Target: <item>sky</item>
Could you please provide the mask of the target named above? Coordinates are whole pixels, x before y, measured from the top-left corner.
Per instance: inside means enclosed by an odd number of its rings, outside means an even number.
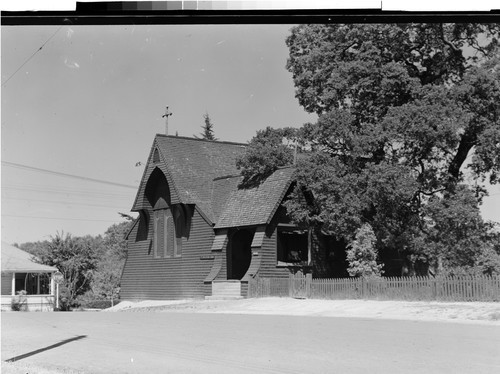
[[[1,193],[1,240],[12,244],[49,239],[59,233],[69,233],[75,236],[103,234],[110,225],[124,221],[119,212],[129,214],[155,134],[165,132],[165,106],[170,107],[169,134],[189,137],[200,133],[204,114],[208,113],[214,124],[215,136],[221,140],[246,143],[261,129],[268,127],[298,126],[316,120],[316,116],[305,112],[296,99],[292,76],[285,68],[288,52],[285,42],[291,25],[184,25],[72,26],[5,26],[1,28]],[[500,186],[490,187],[491,196],[485,199],[482,209],[484,218],[500,222]]]
[[[123,221],[118,212],[129,213],[155,134],[165,132],[165,107],[169,105],[169,134],[189,137],[200,134],[204,114],[208,113],[214,125],[215,136],[221,140],[246,143],[261,129],[267,127],[297,126],[317,118],[301,109],[295,96],[292,76],[285,68],[288,52],[285,42],[291,25],[227,25],[131,26],[57,26],[1,27],[2,75],[1,106],[2,240],[11,243],[46,240],[58,233],[70,233],[75,236],[103,234],[109,225]],[[68,174],[126,185],[120,186],[73,178]],[[68,175],[52,174],[46,171],[30,169],[23,166],[57,172]]]

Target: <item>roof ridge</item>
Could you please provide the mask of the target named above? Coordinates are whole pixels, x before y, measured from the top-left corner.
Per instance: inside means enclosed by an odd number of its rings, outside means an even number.
[[[243,176],[240,174],[237,174],[233,175],[228,175],[216,177],[211,181],[216,181],[224,179],[237,178],[239,178]],[[291,169],[297,167],[294,165],[288,165],[284,166],[281,166],[276,169],[276,171],[278,170]],[[275,173],[273,172],[269,177],[273,175]]]
[[[296,168],[296,165],[294,164],[289,164],[291,165],[286,165],[277,167],[277,170],[285,169],[290,168]]]
[[[248,146],[248,144],[236,142],[227,141],[211,140],[202,139],[190,137],[172,135],[160,134],[156,134],[156,137],[160,137],[177,139],[181,139],[193,141],[199,141],[203,142],[212,143],[223,144],[238,145],[246,147]]]
[[[224,179],[237,178],[241,177],[241,174],[237,174],[233,175],[228,175],[216,177],[211,181],[216,181]]]

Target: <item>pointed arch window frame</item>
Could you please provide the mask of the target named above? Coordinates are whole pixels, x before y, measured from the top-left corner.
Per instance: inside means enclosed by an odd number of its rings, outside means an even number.
[[[158,164],[160,161],[160,154],[158,148],[156,148],[158,147],[154,148],[153,155],[152,159],[154,164]]]
[[[175,223],[172,211],[170,207],[162,207],[153,210],[153,256],[155,259],[166,258],[181,257],[178,253],[178,247]]]
[[[157,166],[151,173],[146,186],[145,193],[149,202],[150,206],[153,205],[151,218],[152,222],[152,250],[153,258],[157,259],[164,258],[178,258],[182,257],[183,240],[189,236],[189,227],[191,223],[189,216],[189,209],[183,204],[171,204],[169,190],[167,180],[166,191],[162,191],[156,187],[160,173],[165,177],[162,170]],[[156,182],[150,185],[152,176],[156,173],[155,178]],[[159,151],[155,148],[154,155]]]

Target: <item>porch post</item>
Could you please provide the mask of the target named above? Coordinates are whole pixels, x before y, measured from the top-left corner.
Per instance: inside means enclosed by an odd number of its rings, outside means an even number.
[[[16,274],[15,272],[13,273],[12,274],[11,291],[11,295],[14,296],[15,296],[15,278],[16,280],[15,276]]]
[[[55,283],[53,275],[53,273],[51,273],[50,276],[50,288],[51,292],[50,290],[52,296],[54,296],[55,292]]]

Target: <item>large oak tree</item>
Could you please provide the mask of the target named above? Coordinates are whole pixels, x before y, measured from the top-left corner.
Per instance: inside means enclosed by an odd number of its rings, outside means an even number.
[[[286,41],[290,53],[287,68],[292,74],[299,102],[307,111],[319,115],[316,123],[303,125],[299,130],[265,130],[272,140],[266,143],[263,131],[251,142],[248,153],[238,162],[246,181],[257,181],[278,167],[292,162],[293,153],[282,149],[286,144],[276,138],[280,136],[303,151],[297,165],[297,187],[287,203],[288,211],[297,222],[303,222],[349,241],[364,223],[369,223],[376,233],[378,247],[386,257],[401,257],[410,267],[419,261],[431,265],[437,272],[443,263],[442,257],[450,253],[450,226],[437,224],[438,217],[430,207],[445,206],[457,222],[462,218],[464,205],[473,216],[484,192],[483,183],[487,177],[490,183],[497,183],[500,171],[500,56],[498,46],[500,24],[433,24],[303,25],[294,27]],[[475,235],[487,241],[489,250],[493,248],[491,237],[485,238],[486,225],[474,225]],[[466,175],[475,180],[475,191],[462,187]],[[431,241],[435,244],[441,239],[440,252],[431,253],[427,250]],[[463,194],[472,196],[476,205],[471,205]],[[285,157],[258,157],[274,153]],[[271,146],[271,150],[263,151],[263,144]],[[442,235],[434,233],[437,227],[443,231]],[[454,198],[458,190],[462,197]]]

